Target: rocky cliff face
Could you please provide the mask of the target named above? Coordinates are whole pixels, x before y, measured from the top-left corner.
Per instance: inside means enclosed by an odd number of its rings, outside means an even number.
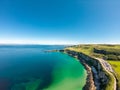
[[[109,80],[107,76],[103,70],[101,64],[98,62],[99,61],[86,55],[82,53],[77,52],[68,50],[60,50],[60,52],[64,52],[70,55],[71,56],[78,58],[80,60],[87,70],[88,75],[86,84],[84,88],[84,90],[105,90],[105,88]]]

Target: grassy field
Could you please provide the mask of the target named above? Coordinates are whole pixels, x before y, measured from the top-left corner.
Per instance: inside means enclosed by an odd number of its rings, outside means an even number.
[[[116,73],[117,77],[119,81],[118,82],[119,88],[120,86],[120,61],[112,61],[114,60],[108,62],[112,65],[112,66]]]
[[[96,45],[92,44],[94,45],[80,45],[72,46],[65,49],[67,49],[79,52],[81,52],[90,56],[92,56],[106,59],[107,60],[115,60],[113,61],[117,60],[115,61],[120,60],[120,45]]]
[[[77,52],[81,52],[85,54],[90,56],[104,59],[108,61],[111,65],[115,71],[116,75],[118,79],[118,85],[120,89],[120,45],[108,45],[102,44],[104,45],[100,44],[102,45],[96,45],[98,44],[94,45],[96,44],[88,45],[90,44],[86,45],[80,45],[72,46],[65,49],[67,49],[72,50]],[[109,77],[111,81],[107,87],[107,89],[105,90],[111,90],[110,87],[111,84],[112,86],[112,77],[111,76]]]

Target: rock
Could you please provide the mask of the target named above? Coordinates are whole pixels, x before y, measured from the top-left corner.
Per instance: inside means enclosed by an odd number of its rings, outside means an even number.
[[[60,50],[60,52],[64,52],[69,54],[71,56],[78,58],[80,62],[84,65],[86,69],[88,74],[87,79],[87,81],[85,87],[82,89],[87,90],[104,90],[104,88],[107,84],[109,80],[107,76],[104,71],[101,70],[103,70],[101,65],[99,61],[97,59],[93,58],[90,57],[82,53],[68,50]],[[106,66],[109,66],[107,63]],[[107,68],[110,69],[112,72],[111,68]]]

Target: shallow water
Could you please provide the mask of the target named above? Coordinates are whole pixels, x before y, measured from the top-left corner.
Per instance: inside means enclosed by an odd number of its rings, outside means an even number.
[[[84,68],[79,62],[78,60],[67,55],[59,52],[44,52],[44,50],[59,49],[61,49],[65,47],[63,46],[6,46],[0,46],[0,90],[82,90],[83,87],[86,81],[86,72]]]

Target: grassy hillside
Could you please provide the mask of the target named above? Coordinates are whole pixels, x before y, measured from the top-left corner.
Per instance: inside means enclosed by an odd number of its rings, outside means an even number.
[[[90,56],[92,56],[102,58],[108,60],[115,60],[113,61],[118,60],[120,60],[120,45],[79,45],[75,46],[72,46],[68,48],[65,49],[70,49],[75,51],[84,53]]]
[[[108,61],[111,65],[116,73],[116,75],[118,79],[119,89],[120,87],[120,45],[75,45],[77,46],[72,46],[65,49],[67,49],[72,50],[77,52],[81,52],[90,56],[91,56],[104,59]]]
[[[118,80],[118,84],[120,89],[120,61],[112,61],[114,60],[108,62],[112,65],[112,66],[116,73]]]

